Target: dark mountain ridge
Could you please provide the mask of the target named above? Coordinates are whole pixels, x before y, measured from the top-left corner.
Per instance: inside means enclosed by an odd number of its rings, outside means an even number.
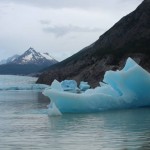
[[[124,65],[126,58],[130,56],[146,69],[150,72],[150,0],[144,0],[141,4],[136,10],[124,17],[105,33],[99,37],[99,39],[91,45],[85,48],[69,58],[51,67],[40,76],[37,83],[43,83],[50,84],[55,79],[60,81],[66,79],[74,79],[78,82],[82,80],[87,81],[93,86],[96,86],[103,77],[104,73],[108,70],[112,69],[113,70],[120,69]]]

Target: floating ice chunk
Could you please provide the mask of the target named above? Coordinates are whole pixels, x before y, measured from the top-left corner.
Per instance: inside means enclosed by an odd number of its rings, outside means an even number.
[[[58,108],[56,107],[55,103],[51,102],[49,106],[48,107],[48,115],[51,116],[55,116],[62,115]]]
[[[48,85],[40,84],[22,84],[24,85],[20,84],[13,84],[9,85],[3,85],[1,86],[0,84],[0,90],[40,90],[45,89],[50,87]]]
[[[0,90],[41,90],[49,87],[48,85],[40,84],[35,84],[35,83],[37,79],[38,78],[30,77],[23,76],[7,75],[0,75]]]
[[[120,101],[114,97],[113,96],[101,93],[91,94],[86,94],[84,93],[80,94],[65,92],[59,92],[55,90],[49,90],[49,92],[44,91],[43,94],[50,97],[52,102],[54,102],[56,106],[62,114],[63,113],[86,113],[103,111],[109,109],[115,109],[122,108],[122,104],[123,106],[125,102],[121,101]],[[50,106],[49,109],[51,109]]]
[[[31,89],[34,90],[38,90],[39,88],[39,90],[51,88],[50,87],[49,85],[41,84],[32,84]]]
[[[122,70],[118,72],[112,71],[107,71],[104,76],[104,80],[103,81],[112,86],[122,97],[126,102],[130,102],[131,105],[138,106],[143,106],[150,105],[150,74],[145,70],[137,64],[130,58],[128,58],[128,59],[125,66]],[[132,105],[131,103],[132,101]]]
[[[58,110],[62,113],[78,113],[97,112],[112,109],[133,108],[146,106],[150,106],[150,74],[130,58],[129,57],[124,68],[120,71],[108,71],[105,73],[103,81],[105,83],[100,83],[101,87],[97,87],[94,89],[89,89],[84,92],[80,94],[61,91],[54,89],[45,90],[43,93],[51,99],[52,103],[54,103]],[[50,106],[49,109],[51,109]]]
[[[133,68],[133,67],[138,65],[136,62],[129,57],[127,60],[125,67],[121,70],[123,71],[127,71],[131,68]]]
[[[81,81],[79,87],[81,91],[85,91],[89,89],[90,88],[90,84],[89,86],[88,82]]]
[[[60,82],[56,80],[54,80],[51,85],[51,89],[56,90],[63,91],[78,92],[77,84],[76,81],[72,80],[65,80],[61,82]]]
[[[64,91],[76,91],[77,87],[77,82],[74,80],[65,80],[61,82],[61,87],[62,87]]]
[[[105,94],[111,96],[119,96],[120,94],[115,90],[110,86],[112,85],[106,85],[101,87],[97,87],[94,89],[90,89],[86,91],[85,90],[85,94],[90,94],[88,95],[97,94]]]
[[[103,86],[107,86],[107,84],[103,82],[99,82],[100,86],[102,87]]]
[[[63,90],[60,82],[59,83],[56,79],[52,82],[51,87],[52,89],[61,90],[62,91]]]

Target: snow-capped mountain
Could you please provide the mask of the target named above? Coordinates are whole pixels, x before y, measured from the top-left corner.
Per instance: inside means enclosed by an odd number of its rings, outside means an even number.
[[[2,64],[6,64],[11,62],[18,58],[20,55],[12,55],[14,56],[7,58],[9,59],[5,59],[0,61],[0,66]]]
[[[21,55],[16,55],[12,57],[8,58],[8,59],[3,61],[3,64],[0,64],[0,74],[5,74],[22,75],[38,75],[40,71],[58,62],[57,60],[56,60],[51,56],[47,53],[41,53],[37,52],[32,48],[31,47]]]
[[[47,53],[43,53],[37,52],[32,48],[31,47],[21,55],[12,61],[8,63],[19,64],[29,64],[44,65],[48,65],[46,66],[51,65],[57,63],[57,60],[56,60]]]

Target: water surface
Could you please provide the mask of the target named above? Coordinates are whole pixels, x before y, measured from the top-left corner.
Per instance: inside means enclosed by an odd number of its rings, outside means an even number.
[[[150,109],[148,108],[135,109],[131,110],[126,110],[108,111],[100,113],[94,114],[68,114],[60,116],[54,117],[48,117],[47,112],[47,107],[46,107],[49,102],[49,100],[42,96],[41,92],[27,90],[29,91],[0,91],[0,149],[17,150],[25,149],[30,150],[28,149],[44,150],[48,149],[55,150],[121,150],[136,149],[143,150],[150,149]]]

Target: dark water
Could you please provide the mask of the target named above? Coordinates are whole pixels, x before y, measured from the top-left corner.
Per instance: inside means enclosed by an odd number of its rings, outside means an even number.
[[[144,108],[131,110],[109,111],[101,113],[95,114],[67,114],[62,116],[54,117],[48,117],[47,112],[46,105],[50,102],[40,94],[42,93],[34,91],[0,91],[0,150],[6,150],[4,149],[13,150],[28,150],[32,149],[39,150],[81,150],[130,150],[150,150],[150,108]]]

